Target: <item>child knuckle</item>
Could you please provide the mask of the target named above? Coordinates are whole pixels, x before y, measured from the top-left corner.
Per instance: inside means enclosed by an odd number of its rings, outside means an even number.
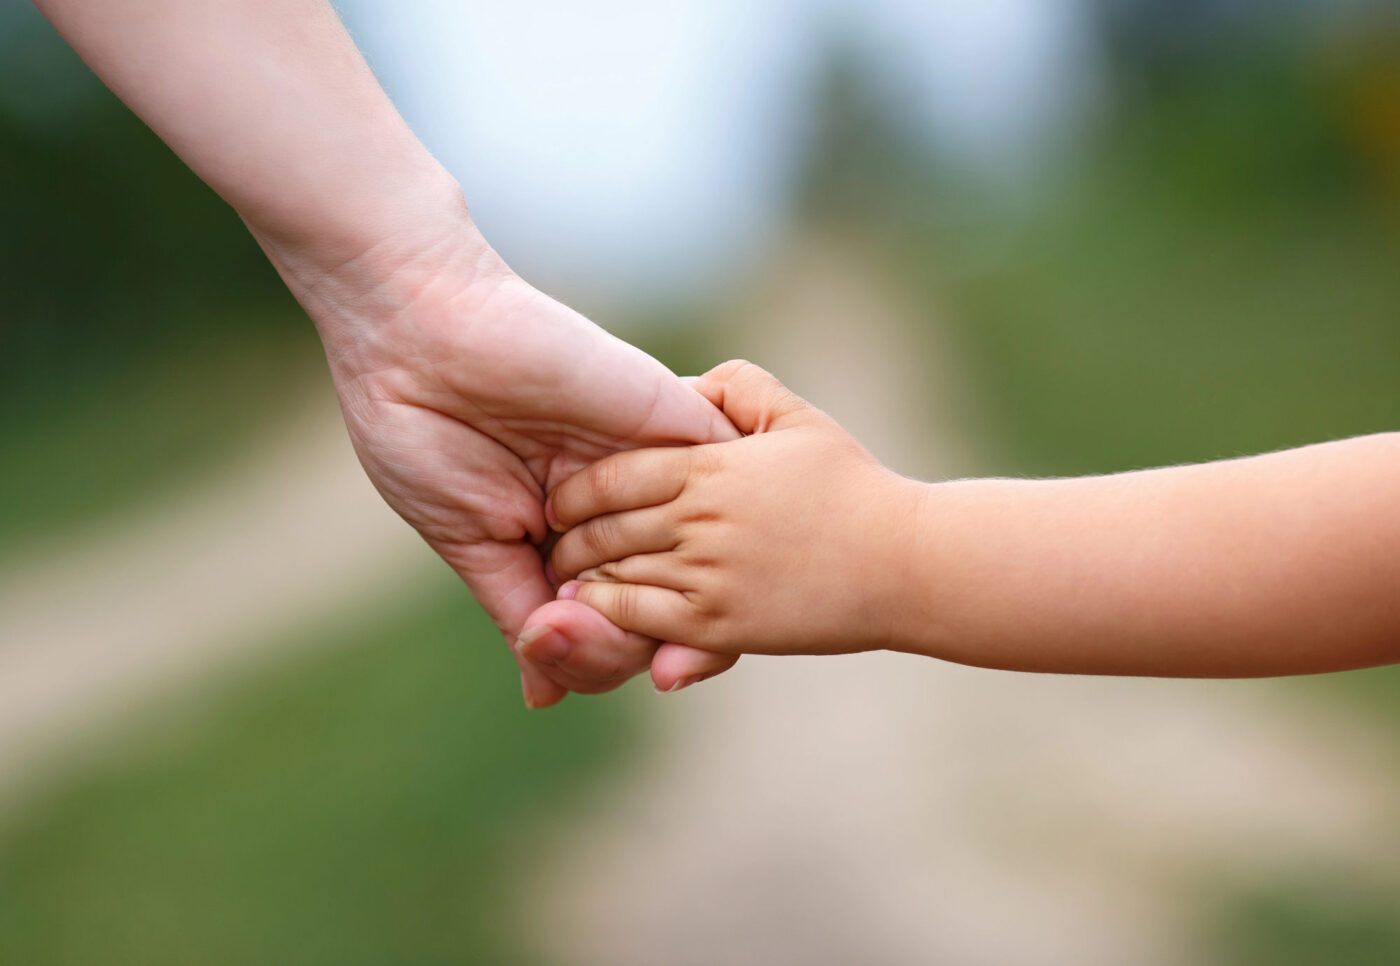
[[[685,602],[679,602],[669,617],[672,631],[675,638],[695,647],[703,647],[705,643],[704,638],[705,631],[704,624],[697,609],[693,604],[694,596],[692,592],[681,592]]]
[[[718,523],[722,518],[721,512],[709,505],[698,504],[685,509],[678,522],[684,525],[693,526],[703,526]]]
[[[741,358],[732,358],[714,367],[711,371],[711,375],[723,377],[730,377],[744,367],[752,364],[748,360]]]
[[[612,605],[613,605],[614,622],[625,628],[635,623],[638,607],[636,589],[630,585],[622,584],[614,586]]]
[[[733,614],[727,613],[715,618],[712,622],[715,637],[712,643],[715,647],[727,648],[732,646],[737,642],[748,642],[753,640],[753,635],[749,633],[743,628],[739,619]]]
[[[714,475],[720,468],[720,455],[715,446],[703,445],[690,448],[686,451],[689,459],[689,465],[687,471],[687,478],[703,478]]]
[[[723,645],[727,639],[723,620],[699,613],[695,613],[690,619],[691,626],[688,637],[695,645],[703,649],[712,649]]]
[[[608,517],[601,517],[589,522],[583,531],[583,541],[588,551],[595,556],[602,557],[608,556],[615,541],[616,531],[616,522]]]
[[[607,505],[620,494],[622,483],[622,476],[619,462],[615,459],[604,459],[595,465],[594,469],[590,476],[592,495],[596,504]]]

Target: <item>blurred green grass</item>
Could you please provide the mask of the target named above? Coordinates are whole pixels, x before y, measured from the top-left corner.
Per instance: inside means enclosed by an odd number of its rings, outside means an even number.
[[[251,334],[218,338],[207,338],[180,351],[168,348],[137,365],[120,365],[66,388],[56,399],[30,398],[16,402],[0,419],[0,447],[11,470],[0,474],[0,554],[14,559],[30,548],[143,506],[157,506],[206,480],[230,460],[244,453],[276,419],[309,394],[323,367],[308,321],[287,312],[282,331],[253,330]]]
[[[539,847],[531,832],[567,817],[581,787],[625,747],[619,701],[574,700],[546,713],[526,713],[513,686],[513,663],[493,627],[450,575],[380,613],[353,615],[286,645],[294,656],[125,726],[107,742],[109,752],[31,805],[0,832],[0,962],[34,964],[458,963],[523,961],[523,877]]]
[[[1224,903],[1212,922],[1221,962],[1234,966],[1320,966],[1334,963],[1349,966],[1391,966],[1400,960],[1400,889],[1383,885],[1367,888],[1340,876],[1320,874],[1303,881],[1271,882]]]

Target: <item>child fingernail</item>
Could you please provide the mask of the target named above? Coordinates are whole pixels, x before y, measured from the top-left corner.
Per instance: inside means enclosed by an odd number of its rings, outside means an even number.
[[[557,593],[557,599],[562,600],[573,600],[577,595],[580,584],[577,580],[570,580],[560,587]]]
[[[553,586],[558,586],[558,576],[550,561],[546,560],[544,566],[544,573],[548,582]]]

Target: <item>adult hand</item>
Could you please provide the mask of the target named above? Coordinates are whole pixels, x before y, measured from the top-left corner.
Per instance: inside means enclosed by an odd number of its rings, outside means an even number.
[[[582,467],[620,449],[659,444],[719,441],[738,436],[723,415],[660,363],[525,283],[480,239],[462,207],[424,248],[410,253],[389,242],[327,272],[266,241],[265,247],[321,330],[354,448],[380,493],[462,577],[511,643],[529,626],[517,649],[527,705],[541,708],[562,699],[567,690],[594,693],[611,689],[651,665],[656,642],[621,631],[583,604],[555,600],[540,550],[550,533],[543,509],[545,493]],[[659,688],[719,672],[734,663],[732,658],[674,646],[664,649],[654,674]]]

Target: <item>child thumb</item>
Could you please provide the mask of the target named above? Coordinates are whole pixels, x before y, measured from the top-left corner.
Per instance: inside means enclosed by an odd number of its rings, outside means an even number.
[[[746,360],[731,360],[709,371],[694,382],[694,388],[725,414],[736,429],[745,434],[768,432],[815,412],[806,401],[796,395],[766,370]]]

